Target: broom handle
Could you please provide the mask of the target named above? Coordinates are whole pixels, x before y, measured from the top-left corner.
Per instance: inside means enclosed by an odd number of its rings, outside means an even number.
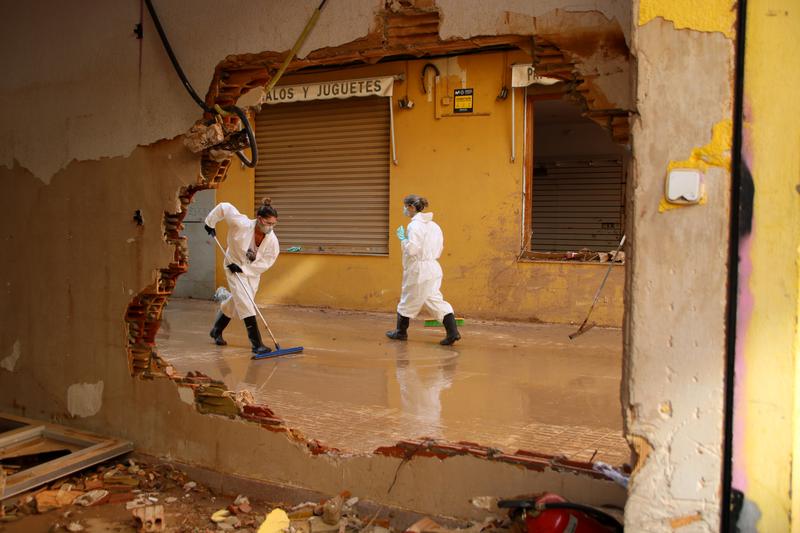
[[[233,272],[239,282],[243,290],[252,304],[263,323],[273,341],[277,349],[281,349],[275,338],[268,324],[254,300],[253,296],[251,296],[249,291],[239,275],[239,273]],[[222,252],[227,261],[231,262],[226,251],[222,246],[216,236],[213,236],[215,242]]]
[[[609,276],[614,264],[617,255],[620,251],[623,246],[626,239],[624,234],[614,254],[613,258],[611,258],[609,266],[601,283],[597,290],[592,304],[590,308],[589,313],[590,314],[599,298],[601,292]],[[587,319],[588,321],[588,314]]]

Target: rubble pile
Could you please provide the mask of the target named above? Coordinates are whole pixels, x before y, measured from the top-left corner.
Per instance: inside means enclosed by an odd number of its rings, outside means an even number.
[[[460,523],[446,527],[429,518],[407,519],[405,524],[389,509],[364,502],[346,491],[326,500],[293,504],[282,502],[251,501],[252,496],[239,495],[234,498],[216,495],[212,491],[188,477],[183,471],[164,463],[149,464],[132,460],[124,462],[112,461],[64,478],[23,495],[14,503],[0,506],[0,531],[6,525],[12,528],[18,520],[21,528],[8,531],[28,531],[24,521],[33,515],[46,515],[51,518],[49,532],[77,532],[90,530],[89,522],[98,515],[104,515],[107,522],[116,526],[143,532],[175,531],[189,533],[232,531],[247,533],[483,533],[508,531],[512,525],[509,520],[495,515],[479,523]]]

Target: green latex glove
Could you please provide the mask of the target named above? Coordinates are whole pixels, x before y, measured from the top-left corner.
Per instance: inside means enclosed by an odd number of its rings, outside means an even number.
[[[396,233],[397,237],[401,242],[405,240],[407,240],[407,236],[406,236],[404,227],[401,225],[396,229]]]
[[[299,246],[292,246],[285,251],[292,253],[293,253],[301,251],[303,249]]]

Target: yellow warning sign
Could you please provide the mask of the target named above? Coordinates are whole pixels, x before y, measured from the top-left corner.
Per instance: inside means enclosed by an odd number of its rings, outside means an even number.
[[[469,113],[473,112],[473,88],[454,89],[454,113]]]

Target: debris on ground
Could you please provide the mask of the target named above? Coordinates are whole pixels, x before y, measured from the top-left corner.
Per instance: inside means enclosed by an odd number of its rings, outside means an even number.
[[[150,533],[168,530],[189,533],[202,533],[218,531],[250,533],[509,533],[510,522],[495,515],[483,522],[459,522],[455,528],[452,521],[417,517],[404,523],[399,522],[392,511],[361,500],[346,491],[326,499],[298,504],[257,500],[245,494],[233,496],[216,494],[171,465],[130,460],[124,463],[113,460],[72,475],[67,476],[35,491],[21,495],[14,505],[0,505],[0,524],[11,533],[30,531],[25,518],[34,519],[33,515],[53,516],[47,524],[52,532],[93,530],[99,516],[113,529],[120,528]],[[477,498],[472,501],[479,507],[487,505],[486,501]]]
[[[72,504],[74,500],[84,493],[78,490],[72,490],[71,485],[65,485],[57,490],[42,490],[34,496],[37,513],[42,513],[68,506]]]
[[[284,509],[276,508],[269,513],[259,527],[258,533],[280,533],[290,527],[290,521],[288,516]]]
[[[405,533],[425,533],[444,530],[444,528],[429,517],[425,517],[408,527],[405,531]]]
[[[232,515],[229,510],[223,509],[224,510],[219,510],[215,512],[211,515],[211,521],[217,523],[223,522],[227,518]]]
[[[87,507],[99,504],[110,495],[109,490],[99,489],[92,489],[76,498],[73,502],[74,505],[79,505]]]
[[[9,523],[21,520],[30,515],[44,515],[56,511],[60,512],[49,528],[53,531],[83,531],[86,527],[76,514],[84,515],[100,512],[95,510],[115,506],[133,522],[133,517],[137,517],[144,531],[160,531],[158,524],[164,524],[164,507],[161,501],[177,507],[181,504],[180,514],[194,514],[187,508],[196,502],[181,503],[179,496],[184,494],[184,488],[197,496],[199,505],[212,497],[210,491],[189,480],[187,475],[171,465],[138,463],[133,460],[122,463],[113,460],[69,476],[62,478],[34,491],[20,495],[16,501],[10,500],[0,507],[0,522]],[[198,527],[202,522],[202,518],[198,517]],[[164,493],[172,494],[164,499]]]
[[[132,512],[133,516],[136,520],[139,531],[149,533],[165,531],[166,525],[164,517],[164,509],[162,505],[148,505],[135,508]]]
[[[236,515],[244,514],[248,514],[252,512],[252,507],[249,500],[246,496],[239,495],[234,501],[228,508],[230,512]]]

